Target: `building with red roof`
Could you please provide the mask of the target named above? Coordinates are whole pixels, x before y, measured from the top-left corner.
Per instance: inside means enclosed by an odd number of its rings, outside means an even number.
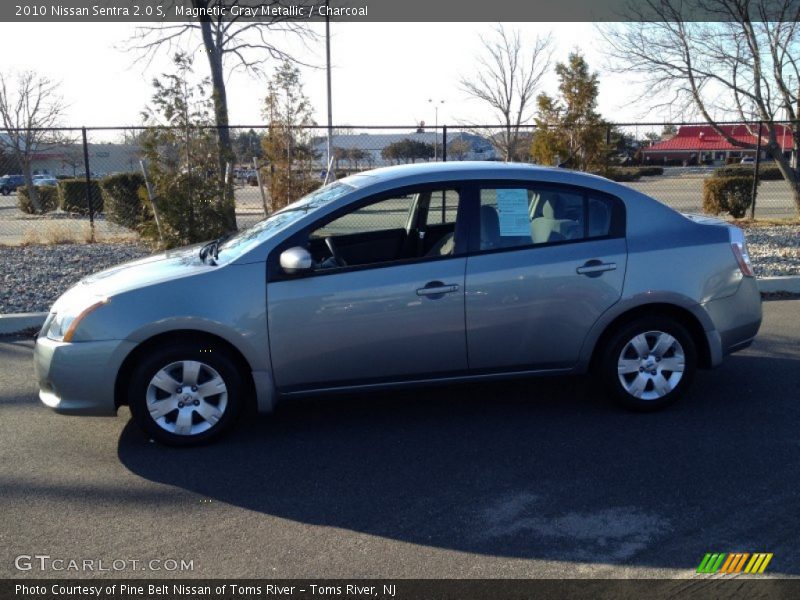
[[[744,148],[733,144],[709,125],[690,125],[680,126],[677,133],[673,137],[656,142],[649,147],[640,149],[645,161],[653,164],[675,160],[701,163],[710,161],[720,164],[731,158],[755,157],[757,141],[758,125],[753,126],[741,124],[719,126],[723,131],[737,141],[750,145],[750,148]],[[787,158],[791,158],[793,143],[792,129],[787,125],[775,125],[777,138]],[[762,132],[762,148],[768,143],[768,126],[764,125]],[[767,158],[763,150],[761,158]]]

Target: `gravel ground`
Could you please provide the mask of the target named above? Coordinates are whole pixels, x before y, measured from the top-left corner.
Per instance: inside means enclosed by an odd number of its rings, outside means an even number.
[[[128,260],[139,258],[151,254],[149,249],[141,245],[96,243],[92,244],[35,245],[27,246],[0,246],[0,314],[20,312],[46,312],[55,299],[67,289],[86,275]]]
[[[752,226],[745,228],[749,251],[757,277],[800,275],[800,224],[786,225]]]
[[[0,246],[0,314],[19,312],[34,312],[47,311],[54,300],[69,287],[86,275],[124,261],[146,256],[151,251],[143,245],[98,243],[89,245],[21,246]],[[782,275],[800,275],[800,224],[787,225],[751,226],[745,230],[756,273],[759,277]]]

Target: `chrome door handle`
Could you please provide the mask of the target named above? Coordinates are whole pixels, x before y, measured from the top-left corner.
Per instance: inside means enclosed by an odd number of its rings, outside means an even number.
[[[584,275],[598,275],[603,273],[603,272],[615,270],[617,267],[616,263],[604,263],[598,260],[592,260],[576,268],[576,273]]]
[[[460,285],[454,284],[448,284],[438,281],[434,281],[428,283],[423,287],[416,290],[416,294],[419,296],[437,296],[458,291]]]

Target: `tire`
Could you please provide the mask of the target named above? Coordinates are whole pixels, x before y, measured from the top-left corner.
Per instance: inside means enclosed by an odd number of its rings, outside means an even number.
[[[2,195],[7,196],[10,194],[10,189],[6,188],[2,188],[2,190],[0,190],[2,193]]]
[[[696,370],[697,362],[697,352],[693,339],[684,326],[677,321],[668,317],[641,317],[623,325],[610,336],[605,348],[600,349],[604,353],[600,365],[603,382],[610,396],[626,408],[637,411],[648,412],[665,408],[678,400],[689,386]]]
[[[214,345],[183,342],[157,349],[145,355],[132,371],[127,394],[129,407],[136,423],[153,439],[170,446],[190,446],[206,443],[216,439],[230,430],[239,415],[243,401],[242,372],[225,350]]]

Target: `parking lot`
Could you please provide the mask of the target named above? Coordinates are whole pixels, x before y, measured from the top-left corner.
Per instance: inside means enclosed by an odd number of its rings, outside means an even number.
[[[686,400],[664,412],[648,415],[626,413],[605,400],[588,379],[543,379],[298,401],[280,406],[274,416],[253,418],[217,445],[177,451],[151,442],[131,423],[126,409],[116,418],[61,417],[39,405],[33,380],[30,338],[0,339],[0,544],[0,577],[59,577],[66,573],[50,570],[17,571],[15,556],[41,554],[68,560],[191,560],[192,570],[178,572],[127,567],[121,572],[68,572],[67,576],[224,577],[699,577],[693,573],[705,552],[773,552],[768,574],[800,575],[800,523],[797,518],[800,455],[798,386],[800,379],[800,299],[765,302],[765,321],[756,343],[713,372],[700,372]],[[676,582],[676,592],[694,582]]]
[[[702,213],[703,189],[704,178],[708,175],[708,171],[703,172],[657,177],[645,177],[638,181],[625,184],[666,204],[674,209],[682,212],[697,213]],[[782,181],[761,181],[758,187],[755,214],[756,218],[767,219],[784,219],[796,217],[797,213],[786,183]]]

